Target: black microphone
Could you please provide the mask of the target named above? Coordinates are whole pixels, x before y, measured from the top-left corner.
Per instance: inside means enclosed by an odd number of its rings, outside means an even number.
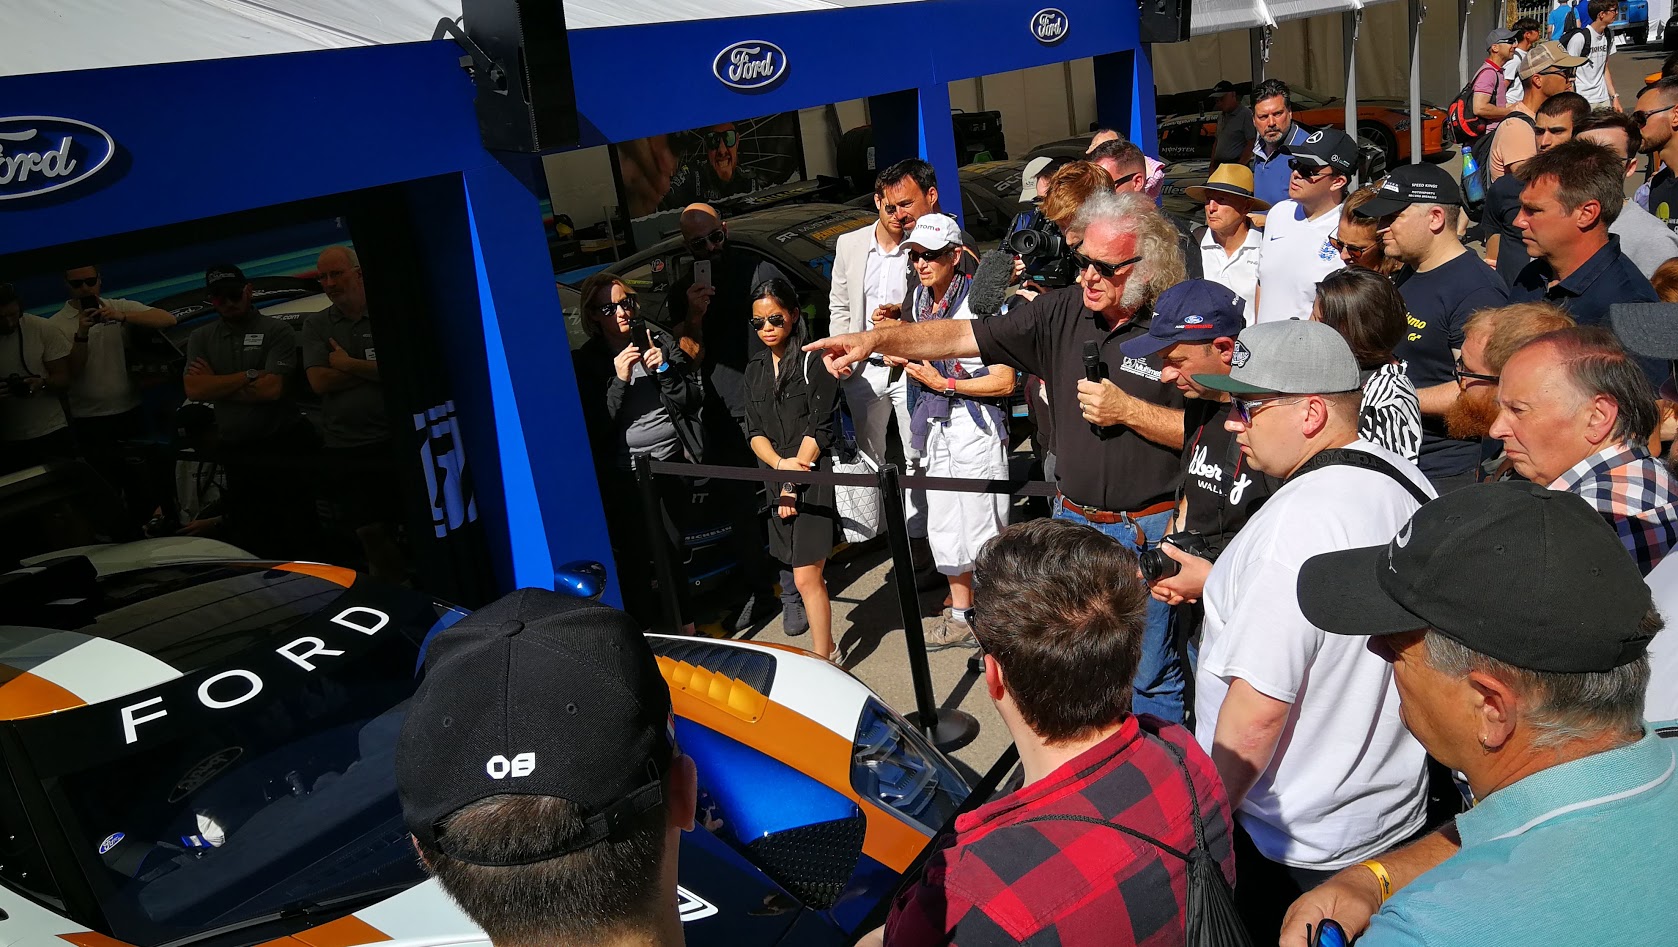
[[[1014,259],[1012,254],[1002,249],[994,249],[983,254],[973,276],[968,297],[969,308],[976,318],[983,318],[996,315],[1001,311],[1012,279]]]
[[[1104,374],[1104,366],[1101,360],[1100,344],[1094,341],[1085,341],[1083,345],[1083,352],[1082,357],[1086,380],[1092,382],[1100,382]],[[1092,432],[1099,438],[1105,439],[1106,431],[1104,427],[1092,421],[1090,425]]]

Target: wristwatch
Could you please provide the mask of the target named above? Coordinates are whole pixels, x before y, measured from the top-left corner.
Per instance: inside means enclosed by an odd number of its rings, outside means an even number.
[[[952,398],[956,396],[956,391],[954,387],[953,379],[946,379],[946,384],[943,393],[945,397]]]
[[[259,372],[255,369],[247,369],[244,374],[247,381],[247,383],[253,383],[259,378]]]

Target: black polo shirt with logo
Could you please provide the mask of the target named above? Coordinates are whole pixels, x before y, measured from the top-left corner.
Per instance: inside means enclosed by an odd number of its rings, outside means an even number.
[[[280,375],[286,379],[285,393],[277,400],[263,402],[226,399],[214,403],[218,438],[226,444],[243,446],[279,433],[297,422],[300,416],[290,397],[291,376],[297,368],[297,333],[288,325],[259,313],[254,314],[236,323],[221,317],[197,329],[189,336],[186,354],[188,363],[201,356],[208,363],[212,374],[223,375],[242,373],[252,369]]]
[[[1224,427],[1232,408],[1232,402],[1190,398],[1185,405],[1185,440],[1183,454],[1184,475],[1182,491],[1186,506],[1183,528],[1200,532],[1214,552],[1219,554],[1268,497],[1284,482],[1254,469],[1240,451],[1234,435]]]
[[[1174,385],[1160,382],[1161,358],[1131,359],[1120,352],[1121,343],[1147,333],[1152,313],[1145,310],[1111,332],[1102,317],[1082,306],[1082,288],[1074,285],[1045,294],[1002,315],[975,321],[973,329],[982,359],[1041,377],[1048,388],[1055,435],[1058,486],[1063,494],[1078,505],[1114,512],[1133,512],[1174,498],[1180,480],[1182,464],[1177,449],[1160,445],[1121,425],[1104,428],[1099,437],[1081,414],[1076,387],[1084,377],[1083,350],[1085,342],[1098,343],[1104,375],[1127,393],[1147,402],[1181,411],[1185,401]]]
[[[1607,243],[1564,279],[1551,284],[1555,274],[1548,260],[1536,258],[1524,268],[1513,285],[1509,297],[1510,302],[1544,301],[1565,309],[1579,325],[1609,325],[1609,309],[1614,303],[1635,302],[1660,302],[1659,298],[1649,281],[1621,251],[1619,236],[1610,234]],[[1664,360],[1636,357],[1657,390],[1670,374],[1669,364]]]

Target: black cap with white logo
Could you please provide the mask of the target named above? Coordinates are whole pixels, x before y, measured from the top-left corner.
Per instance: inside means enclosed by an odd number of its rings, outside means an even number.
[[[246,276],[238,266],[230,263],[213,264],[206,269],[205,283],[206,287],[213,288],[220,286],[241,288],[248,282]]]
[[[456,859],[479,865],[529,864],[577,851],[621,835],[635,817],[662,802],[662,778],[673,758],[670,693],[644,636],[632,619],[618,609],[544,590],[522,589],[492,603],[437,635],[428,646],[424,678],[412,701],[396,747],[397,788],[409,830],[424,844]],[[443,825],[451,815],[480,800],[503,794],[557,797],[575,804],[585,822],[582,831],[548,850],[505,861],[452,849]]]
[[[1325,128],[1314,131],[1297,144],[1283,146],[1284,153],[1315,163],[1318,167],[1328,166],[1343,174],[1351,174],[1358,161],[1360,154],[1356,140],[1339,129]]]
[[[1377,190],[1376,197],[1355,209],[1355,215],[1368,218],[1378,218],[1398,213],[1411,204],[1422,203],[1454,206],[1463,204],[1461,188],[1448,172],[1435,164],[1404,164],[1392,171]]]
[[[1422,506],[1387,545],[1322,554],[1304,562],[1296,589],[1304,617],[1328,633],[1374,637],[1429,628],[1479,653],[1520,668],[1545,672],[1603,672],[1628,664],[1644,653],[1650,640],[1640,626],[1653,600],[1636,564],[1599,512],[1578,496],[1528,483],[1497,483],[1462,488]]]

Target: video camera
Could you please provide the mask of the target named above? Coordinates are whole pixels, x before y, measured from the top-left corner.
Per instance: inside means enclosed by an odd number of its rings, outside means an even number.
[[[1071,285],[1077,275],[1070,257],[1070,247],[1057,225],[1043,217],[1040,208],[1016,216],[1003,243],[1005,249],[1021,258],[1025,266],[1024,277],[1044,289],[1056,289]]]

